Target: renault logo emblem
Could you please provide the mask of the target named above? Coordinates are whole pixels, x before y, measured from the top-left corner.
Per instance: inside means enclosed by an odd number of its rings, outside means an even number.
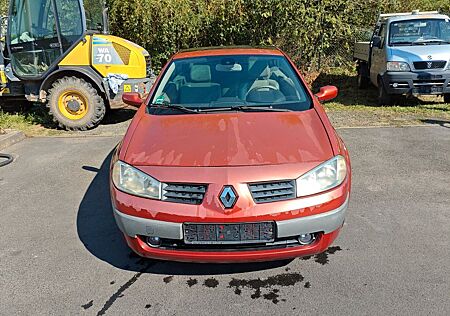
[[[427,68],[430,69],[432,68],[433,63],[431,62],[427,62]]]
[[[233,187],[231,186],[224,186],[221,193],[220,192],[219,198],[224,207],[228,209],[233,207],[235,204],[238,198],[238,197]]]

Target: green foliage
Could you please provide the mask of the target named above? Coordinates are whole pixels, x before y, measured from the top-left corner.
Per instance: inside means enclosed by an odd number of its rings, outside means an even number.
[[[450,11],[450,1],[446,0],[285,0],[109,0],[111,29],[115,34],[129,39],[145,47],[151,53],[154,64],[158,69],[175,51],[186,48],[204,46],[237,45],[275,45],[283,49],[304,69],[316,66],[319,60],[331,52],[338,50],[342,55],[351,54],[354,41],[373,26],[379,12],[406,12],[414,9]]]
[[[276,45],[285,51],[303,68],[316,67],[320,61],[339,63],[338,56],[346,60],[351,54],[354,41],[366,37],[380,12],[406,12],[414,9],[427,10],[438,10],[450,14],[450,0],[444,0],[106,0],[110,10],[111,30],[113,34],[126,38],[143,46],[151,53],[155,67],[159,68],[175,52],[181,49],[204,46],[237,45]],[[0,0],[0,13],[6,14],[7,0]],[[96,3],[100,0],[84,0],[85,4],[91,8],[90,2]]]
[[[0,0],[0,16],[5,16],[7,13],[8,1],[6,0]]]

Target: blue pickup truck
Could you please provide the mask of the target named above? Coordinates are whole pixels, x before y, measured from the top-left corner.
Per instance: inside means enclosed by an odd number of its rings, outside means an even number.
[[[450,20],[449,16],[433,12],[424,12],[415,11],[408,13],[380,14],[370,42],[359,42],[355,43],[354,58],[357,64],[359,88],[365,88],[371,83],[378,88],[378,100],[380,105],[387,105],[392,104],[395,95],[443,95],[445,103],[450,103]]]

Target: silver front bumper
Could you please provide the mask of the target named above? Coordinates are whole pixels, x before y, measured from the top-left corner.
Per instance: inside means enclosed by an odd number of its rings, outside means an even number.
[[[282,221],[276,221],[278,238],[297,236],[308,233],[322,232],[329,233],[341,227],[344,222],[345,216],[349,201],[349,196],[346,201],[339,207],[329,212]],[[179,223],[167,222],[141,218],[124,214],[114,208],[114,214],[117,224],[123,233],[131,237],[136,237],[137,235],[146,236],[157,236],[162,238],[183,240],[183,224]]]

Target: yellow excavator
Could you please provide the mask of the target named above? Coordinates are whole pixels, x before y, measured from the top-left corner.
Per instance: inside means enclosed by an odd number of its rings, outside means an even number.
[[[46,104],[53,119],[62,128],[69,130],[85,130],[96,127],[103,119],[107,110],[124,106],[120,99],[124,92],[137,92],[144,94],[150,90],[152,73],[149,53],[143,48],[127,40],[109,34],[107,10],[103,0],[9,0],[9,12],[7,17],[3,17],[0,24],[6,26],[1,34],[0,51],[0,109],[25,101]]]

